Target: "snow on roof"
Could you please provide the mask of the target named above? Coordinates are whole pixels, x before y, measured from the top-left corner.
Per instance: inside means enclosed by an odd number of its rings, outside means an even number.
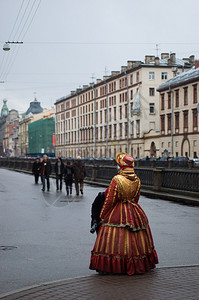
[[[173,78],[162,84],[158,87],[157,91],[165,90],[170,88],[175,87],[181,84],[185,83],[185,84],[190,81],[193,81],[197,79],[199,80],[199,68],[195,69],[196,68],[191,68],[190,70],[182,72],[182,73]]]
[[[175,62],[172,63],[172,66],[181,66],[190,65],[190,64],[189,60],[182,59],[178,58],[175,58]],[[164,66],[168,66],[168,59],[170,58],[165,58],[163,59],[159,59],[159,65]],[[155,65],[155,61],[152,61],[147,64],[149,65]]]

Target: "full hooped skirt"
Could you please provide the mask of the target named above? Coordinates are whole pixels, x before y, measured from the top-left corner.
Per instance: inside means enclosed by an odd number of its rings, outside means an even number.
[[[149,225],[144,229],[137,231],[131,231],[125,227],[102,225],[100,228],[94,247],[91,253],[90,269],[100,271],[111,273],[126,274],[131,275],[136,274],[140,274],[153,269],[158,262],[157,254],[154,248],[153,240],[151,232]]]

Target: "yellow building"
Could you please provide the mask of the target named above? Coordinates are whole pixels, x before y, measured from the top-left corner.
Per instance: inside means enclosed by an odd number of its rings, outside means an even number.
[[[34,102],[31,102],[30,105],[29,109],[27,110],[26,115],[22,116],[22,117],[19,121],[19,126],[18,139],[19,137],[18,144],[18,150],[19,156],[24,156],[27,154],[28,150],[28,124],[39,120],[43,118],[49,118],[54,116],[55,114],[55,108],[53,107],[49,110],[41,108],[40,103],[35,98]],[[31,106],[32,103],[32,108]]]

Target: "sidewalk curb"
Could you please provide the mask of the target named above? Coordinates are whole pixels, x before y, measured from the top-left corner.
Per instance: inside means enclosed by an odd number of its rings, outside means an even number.
[[[65,283],[66,283],[71,280],[78,279],[88,278],[96,276],[98,274],[93,274],[91,275],[79,276],[71,278],[62,279],[53,281],[46,282],[38,284],[33,284],[35,285],[25,287],[11,292],[3,293],[5,294],[0,294],[0,299],[4,298],[5,297],[12,296],[17,293],[26,292],[29,290],[36,288],[43,287],[45,287],[49,285],[55,284],[60,285],[58,284],[62,285]],[[157,270],[166,269],[178,269],[199,267],[199,264],[196,264],[192,265],[188,265],[170,266],[157,267],[153,270],[155,271],[157,269]]]

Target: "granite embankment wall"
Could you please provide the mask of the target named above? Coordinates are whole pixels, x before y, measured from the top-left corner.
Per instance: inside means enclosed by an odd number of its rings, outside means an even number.
[[[199,205],[199,168],[193,168],[193,164],[188,161],[186,165],[176,166],[171,162],[164,162],[160,167],[160,163],[154,162],[145,162],[145,163],[138,161],[135,165],[135,172],[141,180],[142,187],[141,188],[141,194],[154,198],[170,200],[195,205]],[[86,167],[87,175],[87,181],[88,183],[106,187],[108,186],[113,176],[117,175],[117,169],[115,161],[101,160],[85,160],[84,162]],[[31,173],[32,169],[33,159],[5,158],[0,158],[0,167],[6,168],[13,170]],[[55,160],[51,159],[52,166],[54,171]]]

